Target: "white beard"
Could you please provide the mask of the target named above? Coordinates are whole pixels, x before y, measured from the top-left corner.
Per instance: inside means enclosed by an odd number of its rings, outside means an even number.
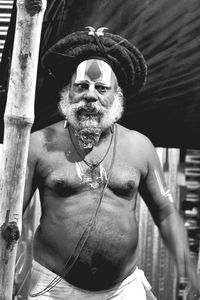
[[[98,103],[87,103],[83,100],[78,103],[72,104],[70,103],[69,94],[69,90],[68,86],[61,91],[60,95],[61,99],[59,103],[59,109],[61,113],[67,120],[69,124],[73,127],[80,142],[81,147],[86,148],[91,148],[95,145],[98,144],[101,133],[112,127],[121,117],[123,113],[124,109],[124,102],[123,95],[121,89],[117,92],[114,100],[112,104],[108,109],[103,107]],[[92,114],[87,114],[88,111]]]

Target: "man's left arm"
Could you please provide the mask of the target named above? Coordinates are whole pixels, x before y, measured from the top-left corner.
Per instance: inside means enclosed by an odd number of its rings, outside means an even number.
[[[191,264],[187,232],[182,219],[179,213],[175,208],[172,196],[167,186],[161,166],[157,155],[155,149],[151,143],[146,147],[147,157],[146,163],[147,167],[147,171],[145,175],[141,180],[139,191],[144,200],[147,205],[164,241],[176,264],[179,278],[187,278],[194,289],[200,292],[200,286],[199,279],[197,275],[197,268]]]

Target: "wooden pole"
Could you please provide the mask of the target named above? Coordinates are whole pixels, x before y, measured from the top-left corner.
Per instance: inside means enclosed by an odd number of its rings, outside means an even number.
[[[25,177],[29,143],[30,133],[34,118],[34,108],[35,92],[38,58],[40,40],[43,17],[46,6],[46,0],[17,0],[17,18],[10,78],[9,83],[7,103],[4,117],[5,129],[0,174],[0,270],[0,300],[12,300],[12,296],[17,243],[19,237],[21,233],[22,212]]]

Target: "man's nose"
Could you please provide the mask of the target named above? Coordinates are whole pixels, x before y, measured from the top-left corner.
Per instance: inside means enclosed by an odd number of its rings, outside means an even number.
[[[83,98],[89,102],[94,102],[98,100],[97,92],[94,86],[90,86],[88,90],[86,92],[84,96],[85,97]]]

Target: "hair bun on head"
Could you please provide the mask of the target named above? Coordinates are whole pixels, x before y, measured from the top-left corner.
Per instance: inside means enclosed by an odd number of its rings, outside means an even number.
[[[83,61],[92,58],[102,59],[110,65],[114,72],[118,80],[119,85],[122,89],[125,97],[133,94],[139,91],[145,85],[147,74],[147,66],[144,58],[140,51],[126,39],[120,36],[103,31],[108,28],[103,27],[96,30],[93,28],[88,26],[86,31],[80,31],[69,34],[60,40],[45,53],[42,58],[42,65],[56,80],[59,84],[61,86],[68,84],[78,65]]]

